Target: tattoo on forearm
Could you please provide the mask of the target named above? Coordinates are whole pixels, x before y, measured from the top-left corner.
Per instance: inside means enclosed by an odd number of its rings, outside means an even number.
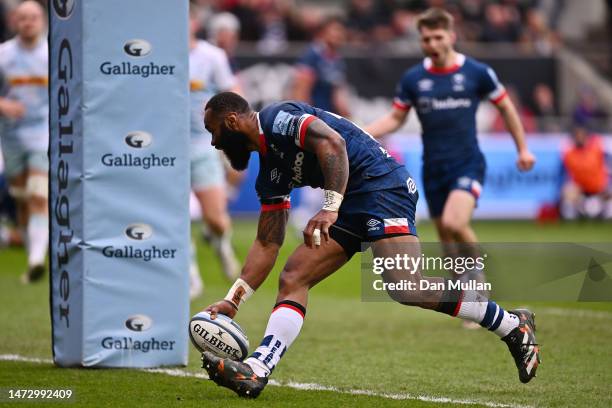
[[[342,158],[333,153],[327,153],[327,154],[323,163],[321,163],[323,172],[325,179],[325,189],[339,192],[343,192],[345,188],[345,184],[348,177],[348,168],[342,164]]]
[[[288,210],[278,210],[274,211],[261,212],[259,220],[257,235],[257,239],[262,242],[272,243],[282,245],[284,240],[286,224],[288,219]]]

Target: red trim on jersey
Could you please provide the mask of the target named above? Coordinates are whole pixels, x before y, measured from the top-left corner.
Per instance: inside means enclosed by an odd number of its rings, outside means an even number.
[[[447,74],[455,72],[461,68],[461,65],[460,65],[456,63],[450,67],[437,67],[432,64],[431,66],[427,68],[427,71],[431,73],[438,74]]]
[[[462,302],[463,302],[464,292],[461,292],[460,296],[455,309],[452,315],[453,316],[457,316],[458,312],[459,313]]]
[[[397,100],[394,100],[393,103],[393,107],[397,108],[404,111],[409,111],[411,107],[411,105],[410,104],[406,104]]]
[[[288,308],[295,311],[301,315],[304,320],[305,316],[303,312],[298,308],[292,305],[286,304],[287,303],[282,303],[273,309],[272,313],[273,313],[280,308]]]
[[[277,210],[290,209],[292,204],[288,200],[283,202],[274,204],[262,204],[261,207],[261,211],[264,212],[273,211]]]
[[[300,147],[304,148],[304,141],[306,133],[307,128],[311,122],[315,120],[317,116],[309,116],[309,117],[305,119],[302,123],[300,127],[299,132]]]
[[[507,95],[507,91],[505,90],[504,90],[501,95],[498,96],[498,97],[491,100],[492,103],[497,104],[503,100]]]
[[[262,132],[259,136],[259,150],[262,155],[267,155],[267,151],[266,140],[265,136]]]

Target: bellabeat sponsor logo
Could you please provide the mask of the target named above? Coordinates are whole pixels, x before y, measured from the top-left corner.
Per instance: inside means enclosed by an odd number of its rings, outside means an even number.
[[[127,145],[133,148],[142,148],[150,146],[152,142],[152,137],[149,133],[142,131],[135,131],[130,133],[125,137],[125,141]]]
[[[419,112],[424,113],[428,113],[434,110],[451,110],[463,108],[470,108],[472,104],[471,100],[467,98],[457,98],[449,97],[442,99],[422,97],[418,99],[418,108]]]
[[[132,350],[146,353],[150,351],[172,351],[177,341],[159,340],[154,337],[144,340],[137,340],[130,337],[106,337],[102,339],[101,344],[102,348],[109,350],[113,349],[116,350]]]
[[[151,52],[152,48],[151,44],[145,40],[139,39],[134,39],[126,42],[124,46],[124,51],[129,55],[133,57],[143,57],[147,55]]]
[[[75,6],[76,0],[53,0],[52,3],[53,9],[56,15],[61,19],[68,19],[72,14]]]
[[[135,223],[137,224],[132,224],[127,227],[125,231],[126,236],[131,239],[136,240],[142,240],[149,239],[153,234],[153,228],[147,224]]]
[[[225,343],[216,337],[212,335],[203,327],[199,323],[195,323],[192,328],[192,332],[198,334],[200,338],[206,343],[206,346],[200,342],[199,343],[206,348],[210,348],[217,349],[226,354],[235,356],[235,358],[239,358],[241,354],[240,350],[233,347]],[[222,335],[217,334],[220,338]]]
[[[52,77],[51,83],[53,87],[51,91],[56,97],[57,115],[51,115],[50,125],[53,139],[57,145],[52,162],[56,164],[53,172],[55,179],[51,182],[55,185],[51,190],[54,194],[53,210],[51,215],[52,225],[52,237],[57,237],[51,246],[55,253],[51,258],[53,276],[59,276],[59,281],[53,283],[58,285],[59,297],[58,307],[59,319],[58,324],[64,323],[66,328],[70,328],[70,295],[71,271],[68,267],[71,255],[74,252],[71,247],[74,232],[72,228],[69,190],[71,186],[69,182],[70,178],[69,165],[72,155],[76,153],[73,137],[75,133],[73,119],[75,115],[74,106],[70,105],[69,93],[75,90],[77,79],[73,79],[74,71],[72,48],[69,40],[65,38],[60,41],[55,65],[58,71],[51,70],[56,77]],[[53,2],[54,7],[61,5],[65,6],[67,17],[74,4],[70,5],[69,2]]]
[[[145,331],[151,328],[152,324],[152,319],[146,315],[138,314],[129,317],[125,322],[125,326],[130,330],[138,332]]]

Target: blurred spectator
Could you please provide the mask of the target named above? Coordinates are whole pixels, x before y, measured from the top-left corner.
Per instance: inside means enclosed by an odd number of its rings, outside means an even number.
[[[507,91],[508,95],[513,102],[524,128],[525,133],[533,133],[537,131],[536,119],[534,113],[522,103],[520,96],[517,91],[513,86],[508,86]],[[502,133],[507,131],[503,117],[499,112],[496,112],[496,116],[493,122],[491,132]]]
[[[520,33],[520,16],[517,10],[499,3],[488,3],[485,8],[485,20],[480,40],[486,42],[514,42],[518,41]]]
[[[606,112],[600,107],[596,96],[593,90],[588,87],[584,86],[579,90],[578,101],[573,111],[573,121],[582,126],[586,126],[592,128],[602,126],[607,116]]]
[[[537,130],[540,132],[558,132],[562,130],[561,126],[559,122],[558,113],[555,104],[554,94],[551,88],[547,85],[543,83],[540,83],[535,86],[533,92],[534,112],[536,116],[537,126]]]
[[[240,34],[240,23],[237,17],[228,12],[223,12],[213,16],[208,24],[208,38],[211,43],[217,46],[225,51],[227,55],[233,73],[235,73],[239,70],[239,66],[235,56],[235,52],[238,45]]]
[[[521,42],[524,48],[530,51],[536,51],[542,55],[550,55],[558,45],[559,42],[557,37],[553,31],[549,29],[545,22],[543,14],[538,9],[530,9],[526,15],[526,24],[521,35]]]
[[[353,44],[363,44],[371,41],[380,42],[392,40],[394,34],[391,26],[392,10],[394,5],[387,1],[381,0],[350,0],[348,7],[347,17],[348,41]]]
[[[567,179],[562,188],[561,201],[561,215],[567,219],[573,219],[578,216],[591,218],[604,217],[604,212],[611,197],[609,186],[609,172],[602,140],[599,136],[589,133],[587,128],[577,124],[572,131],[573,143],[563,153],[563,164]]]
[[[329,17],[320,26],[316,39],[309,47],[297,63],[295,77],[293,83],[292,98],[307,102],[319,108],[349,117],[348,100],[346,93],[346,65],[338,50],[343,46],[346,40],[346,31],[343,21],[337,17]]]

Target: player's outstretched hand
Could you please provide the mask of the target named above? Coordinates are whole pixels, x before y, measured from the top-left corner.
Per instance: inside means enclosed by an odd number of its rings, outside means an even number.
[[[534,165],[536,161],[535,157],[530,151],[525,149],[525,150],[520,151],[519,154],[517,161],[517,165],[518,169],[522,171],[526,171],[531,170]]]
[[[233,319],[237,311],[236,307],[231,304],[228,300],[222,300],[208,306],[204,311],[209,312],[213,321],[217,316],[217,314],[222,314],[227,316]]]
[[[321,210],[311,218],[303,232],[304,242],[309,248],[315,248],[320,246],[323,238],[325,242],[329,242],[329,229],[331,225],[335,223],[338,217],[338,213],[333,211]]]

